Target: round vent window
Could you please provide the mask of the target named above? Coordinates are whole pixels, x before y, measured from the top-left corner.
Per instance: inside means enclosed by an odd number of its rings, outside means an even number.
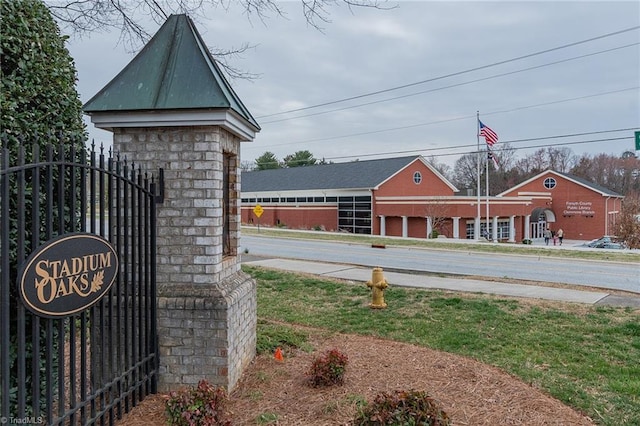
[[[552,189],[555,188],[556,184],[556,180],[553,178],[546,178],[544,181],[544,187],[548,189]]]

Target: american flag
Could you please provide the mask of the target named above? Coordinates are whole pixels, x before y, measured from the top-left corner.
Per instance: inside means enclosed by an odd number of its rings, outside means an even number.
[[[487,151],[488,155],[488,157],[487,155],[488,160],[492,160],[496,169],[498,169],[498,162],[495,156],[491,150],[489,148]]]
[[[498,135],[491,129],[485,125],[479,120],[478,119],[480,130],[480,136],[482,136],[485,138],[486,144],[490,147],[494,145],[494,144],[498,142]]]

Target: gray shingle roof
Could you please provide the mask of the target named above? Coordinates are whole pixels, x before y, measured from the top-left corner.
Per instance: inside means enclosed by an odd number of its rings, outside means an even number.
[[[419,156],[410,156],[394,158],[319,165],[257,171],[243,172],[241,176],[241,187],[243,193],[251,192],[301,190],[371,189],[382,183],[387,179],[414,161],[420,158]]]

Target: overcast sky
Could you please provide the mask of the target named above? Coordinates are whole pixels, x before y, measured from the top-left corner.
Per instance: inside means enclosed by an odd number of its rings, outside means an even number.
[[[281,3],[287,17],[270,16],[264,23],[255,17],[250,20],[232,0],[229,9],[208,10],[209,19],[199,19],[196,26],[210,48],[229,49],[246,43],[256,46],[231,64],[260,77],[252,81],[235,80],[230,83],[263,129],[251,143],[242,143],[242,161],[252,161],[268,150],[280,158],[300,150],[310,150],[316,158],[337,162],[417,154],[437,157],[438,161],[452,166],[459,155],[476,151],[476,111],[483,122],[498,134],[500,142],[510,142],[521,157],[544,145],[567,146],[577,154],[619,154],[634,149],[633,129],[640,128],[640,1],[613,2],[557,1],[512,2],[400,1],[394,10],[379,10],[341,6],[330,8],[330,23],[323,24],[323,33],[307,25],[301,10],[300,0]],[[83,104],[98,92],[134,57],[118,41],[118,33],[99,33],[87,38],[72,38],[69,47],[78,71],[78,88]],[[112,136],[89,125],[90,138],[109,144]],[[593,134],[563,138],[547,137],[592,132]],[[330,105],[288,113],[282,112],[324,104]],[[409,85],[404,88],[368,96],[372,93]],[[358,99],[333,103],[353,96]]]

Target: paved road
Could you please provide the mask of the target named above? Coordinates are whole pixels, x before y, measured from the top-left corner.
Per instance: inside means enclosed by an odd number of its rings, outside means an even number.
[[[371,267],[378,266],[391,270],[417,271],[435,273],[486,276],[491,277],[552,282],[628,291],[640,293],[640,265],[627,263],[588,261],[560,258],[501,254],[489,254],[467,251],[390,247],[384,249],[374,248],[367,245],[320,241],[288,239],[282,238],[242,235],[241,247],[253,255],[341,263]]]

